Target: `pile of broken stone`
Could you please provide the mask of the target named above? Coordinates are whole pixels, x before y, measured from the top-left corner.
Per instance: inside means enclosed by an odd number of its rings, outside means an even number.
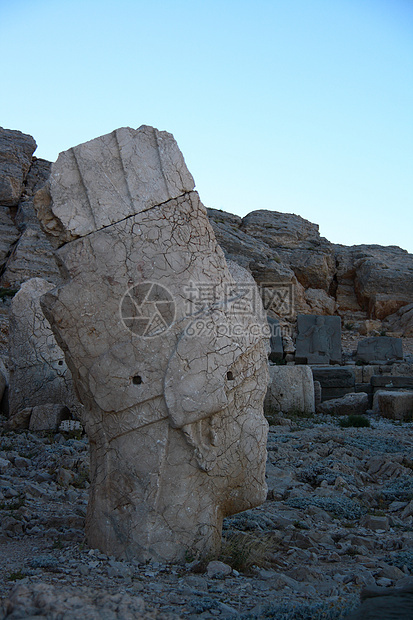
[[[261,287],[265,308],[248,297],[263,280],[257,261],[246,264],[247,250],[241,260],[219,247],[182,156],[171,135],[144,126],[138,130],[122,129],[63,153],[53,166],[32,158],[33,145],[24,134],[2,130],[6,141],[1,204],[7,206],[2,280],[4,333],[9,332],[9,352],[0,369],[3,414],[0,441],[0,501],[4,617],[97,617],[265,617],[292,618],[341,617],[356,605],[361,587],[368,587],[374,595],[407,590],[413,583],[413,517],[412,456],[413,366],[411,356],[403,356],[401,334],[361,339],[356,351],[342,355],[341,316],[326,313],[312,314],[309,300],[319,298],[306,283],[306,305],[293,319],[266,305],[271,286]],[[409,298],[368,295],[368,281],[362,292],[374,313],[402,319],[409,334]],[[43,264],[18,270],[26,237],[36,237]],[[369,428],[340,428],[340,416],[367,415]],[[293,247],[289,249],[297,274],[304,273]],[[267,443],[263,406],[270,424]],[[285,329],[297,319],[297,331]],[[238,226],[237,243],[246,233]],[[157,322],[147,319],[155,308]]]

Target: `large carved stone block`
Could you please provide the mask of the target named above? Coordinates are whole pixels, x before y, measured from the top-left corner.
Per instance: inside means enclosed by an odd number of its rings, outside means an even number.
[[[240,266],[232,276],[213,232],[178,147],[171,135],[145,126],[139,130],[121,129],[62,154],[52,168],[50,183],[36,197],[37,212],[46,232],[53,237],[65,282],[44,296],[42,304],[64,353],[86,411],[85,423],[91,446],[91,485],[86,527],[89,544],[115,556],[168,561],[183,560],[187,551],[201,555],[216,551],[220,544],[223,517],[259,505],[266,497],[265,471],[267,424],[263,415],[263,402],[268,380],[266,345],[269,336],[265,316],[250,286],[243,286]]]
[[[298,332],[296,344],[296,362],[312,364],[318,364],[341,363],[341,320],[338,316],[297,315],[297,321]]]
[[[266,396],[265,402],[265,406],[268,417],[272,416],[275,412],[282,412],[286,414],[301,412],[308,414],[315,413],[315,394],[313,378],[310,366],[271,365],[269,368],[270,378],[270,382]]]
[[[403,358],[402,339],[398,338],[382,336],[370,337],[359,341],[357,348],[356,360],[366,363],[381,361],[395,361]]]

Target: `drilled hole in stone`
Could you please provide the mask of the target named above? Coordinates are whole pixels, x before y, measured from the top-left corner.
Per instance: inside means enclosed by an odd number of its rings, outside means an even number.
[[[63,361],[61,360],[59,360],[58,363],[59,366],[63,365]]]
[[[226,377],[227,375],[227,380],[231,381],[234,380],[234,376],[232,372],[230,371],[228,371]]]
[[[138,385],[142,384],[142,377],[139,375],[137,375],[132,378],[132,383],[136,385]]]

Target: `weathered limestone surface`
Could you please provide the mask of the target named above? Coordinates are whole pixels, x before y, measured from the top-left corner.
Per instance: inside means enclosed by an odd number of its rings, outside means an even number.
[[[50,193],[53,197],[53,202],[39,200],[38,207],[43,227],[56,246],[73,239],[87,235],[138,213],[143,212],[193,189],[194,181],[185,164],[183,157],[171,135],[143,125],[136,131],[130,128],[121,128],[96,140],[92,140],[61,153],[53,166],[50,181]],[[102,144],[102,149],[96,149],[97,144]],[[137,131],[140,139],[136,139]]]
[[[50,162],[40,159],[30,158],[20,165],[24,166],[24,183],[19,185],[21,194],[12,209],[4,208],[0,209],[0,286],[14,289],[18,289],[22,283],[34,277],[41,277],[52,283],[60,283],[60,276],[50,243],[41,228],[33,207],[33,196],[41,186],[43,186],[50,173]],[[7,175],[7,162],[0,159],[0,177]],[[27,162],[31,163],[27,173]],[[34,144],[34,140],[28,136],[29,140]]]
[[[400,248],[391,246],[363,245],[349,247],[330,243],[319,235],[318,226],[296,215],[266,210],[253,211],[243,218],[215,209],[207,209],[218,241],[228,257],[250,270],[258,283],[272,282],[291,283],[295,291],[294,313],[330,315],[336,313],[349,320],[371,318],[380,320],[395,312],[401,307],[413,301],[413,256]],[[277,313],[280,319],[283,313]]]
[[[281,260],[293,270],[299,282],[306,288],[319,288],[328,291],[333,277],[335,263],[334,265],[333,245],[319,235],[318,226],[297,215],[281,213],[274,211],[258,210],[247,215],[242,222],[242,228],[250,235],[263,241],[271,248],[276,250]]]
[[[214,236],[204,208],[193,189],[193,182],[172,135],[145,126],[138,130],[122,129],[61,154],[51,170],[50,185],[38,194],[35,202],[43,227],[60,247],[56,252],[67,276],[63,284],[43,297],[42,304],[64,353],[86,411],[84,420],[91,444],[91,484],[86,528],[89,544],[117,557],[137,557],[142,559],[183,560],[187,551],[206,555],[219,547],[223,517],[260,504],[266,497],[265,470],[267,425],[262,408],[268,378],[266,345],[268,334],[265,315],[251,304],[252,289],[233,278]]]
[[[40,299],[43,294],[52,289],[53,285],[39,278],[35,278],[24,283],[13,299],[11,307],[9,348],[10,360],[9,403],[11,425],[15,427],[21,410],[32,408],[38,405],[55,404],[66,406],[77,415],[80,407],[74,392],[71,376],[64,359],[63,351],[58,347],[49,324],[40,307]]]
[[[387,317],[386,322],[386,326],[390,331],[394,331],[396,332],[400,331],[402,336],[409,337],[413,337],[413,303],[406,305],[402,307],[395,313]]]
[[[395,312],[401,307],[413,301],[413,256],[401,248],[394,246],[385,247],[376,245],[359,245],[350,247],[342,246],[335,246],[338,269],[337,276],[338,280],[337,299],[343,309],[357,310],[357,305],[367,312],[369,318],[376,319],[382,319]],[[352,286],[355,294],[351,302],[346,304],[345,299],[341,296],[345,290],[351,290]]]
[[[310,366],[294,366],[270,365],[269,369],[270,377],[270,382],[265,400],[265,410],[268,415],[279,412],[286,414],[290,413],[303,412],[310,414],[315,412],[315,396],[313,378]]]
[[[4,129],[0,127],[0,168],[2,173],[0,176],[0,205],[7,206],[15,206],[19,201],[23,188],[23,184],[30,167],[32,155],[36,148],[36,142],[32,137],[19,131]]]

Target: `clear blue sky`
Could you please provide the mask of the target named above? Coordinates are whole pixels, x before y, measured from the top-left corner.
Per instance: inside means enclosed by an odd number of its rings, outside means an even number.
[[[205,205],[243,215],[258,208],[296,213],[320,225],[321,234],[337,244],[373,243],[398,245],[413,252],[413,0],[125,0],[0,0],[0,125],[32,134],[38,143],[37,157],[55,160],[59,152],[121,126],[148,124],[174,133]]]

